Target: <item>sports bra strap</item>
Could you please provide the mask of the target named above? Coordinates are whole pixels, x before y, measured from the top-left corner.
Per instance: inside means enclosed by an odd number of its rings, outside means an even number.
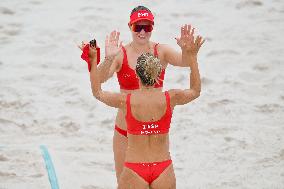
[[[159,43],[156,43],[154,46],[154,56],[157,57],[158,57],[158,54],[157,47]]]
[[[123,60],[122,64],[128,64],[128,60],[126,50],[124,46],[122,46],[123,54]]]
[[[165,91],[166,101],[167,106],[167,110],[165,111],[170,111],[171,110],[170,101],[170,97],[168,91]]]
[[[126,50],[124,46],[120,47],[122,48],[124,55],[126,55]]]
[[[127,94],[126,104],[127,108],[126,116],[130,116],[131,114],[131,108],[130,99],[131,93]]]

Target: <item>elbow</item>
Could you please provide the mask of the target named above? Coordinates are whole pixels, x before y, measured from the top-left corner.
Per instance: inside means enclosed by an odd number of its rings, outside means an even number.
[[[201,89],[200,88],[196,90],[195,89],[194,97],[195,99],[199,97],[201,93]]]
[[[98,91],[92,90],[93,96],[97,99],[99,100],[100,98],[100,91]]]

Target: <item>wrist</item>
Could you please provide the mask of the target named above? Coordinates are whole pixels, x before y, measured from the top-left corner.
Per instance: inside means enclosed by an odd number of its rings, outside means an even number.
[[[198,71],[198,65],[197,61],[193,61],[195,62],[191,62],[189,65],[190,69],[193,70],[197,69]]]
[[[94,59],[90,59],[90,63],[91,65],[96,64],[97,64],[97,59],[95,57]]]
[[[192,57],[188,59],[191,61],[189,61],[191,65],[194,64],[192,65],[197,65],[197,57]]]

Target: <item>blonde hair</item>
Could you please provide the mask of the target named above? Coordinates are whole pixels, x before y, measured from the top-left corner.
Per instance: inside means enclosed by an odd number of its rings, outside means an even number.
[[[153,54],[149,53],[144,53],[138,57],[137,62],[136,68],[136,72],[140,79],[143,85],[148,86],[152,86],[156,83],[159,83],[159,77],[162,70],[162,66],[160,62],[160,59],[156,58]]]

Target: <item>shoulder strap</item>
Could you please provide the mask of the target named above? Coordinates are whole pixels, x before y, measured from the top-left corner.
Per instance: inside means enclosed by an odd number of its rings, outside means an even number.
[[[158,58],[158,52],[157,47],[159,44],[160,43],[156,43],[154,46],[154,56]]]
[[[121,47],[123,51],[123,63],[122,64],[126,63],[124,62],[127,61],[127,55],[126,50],[124,46]]]
[[[126,50],[124,46],[121,47],[125,56],[126,53]]]

